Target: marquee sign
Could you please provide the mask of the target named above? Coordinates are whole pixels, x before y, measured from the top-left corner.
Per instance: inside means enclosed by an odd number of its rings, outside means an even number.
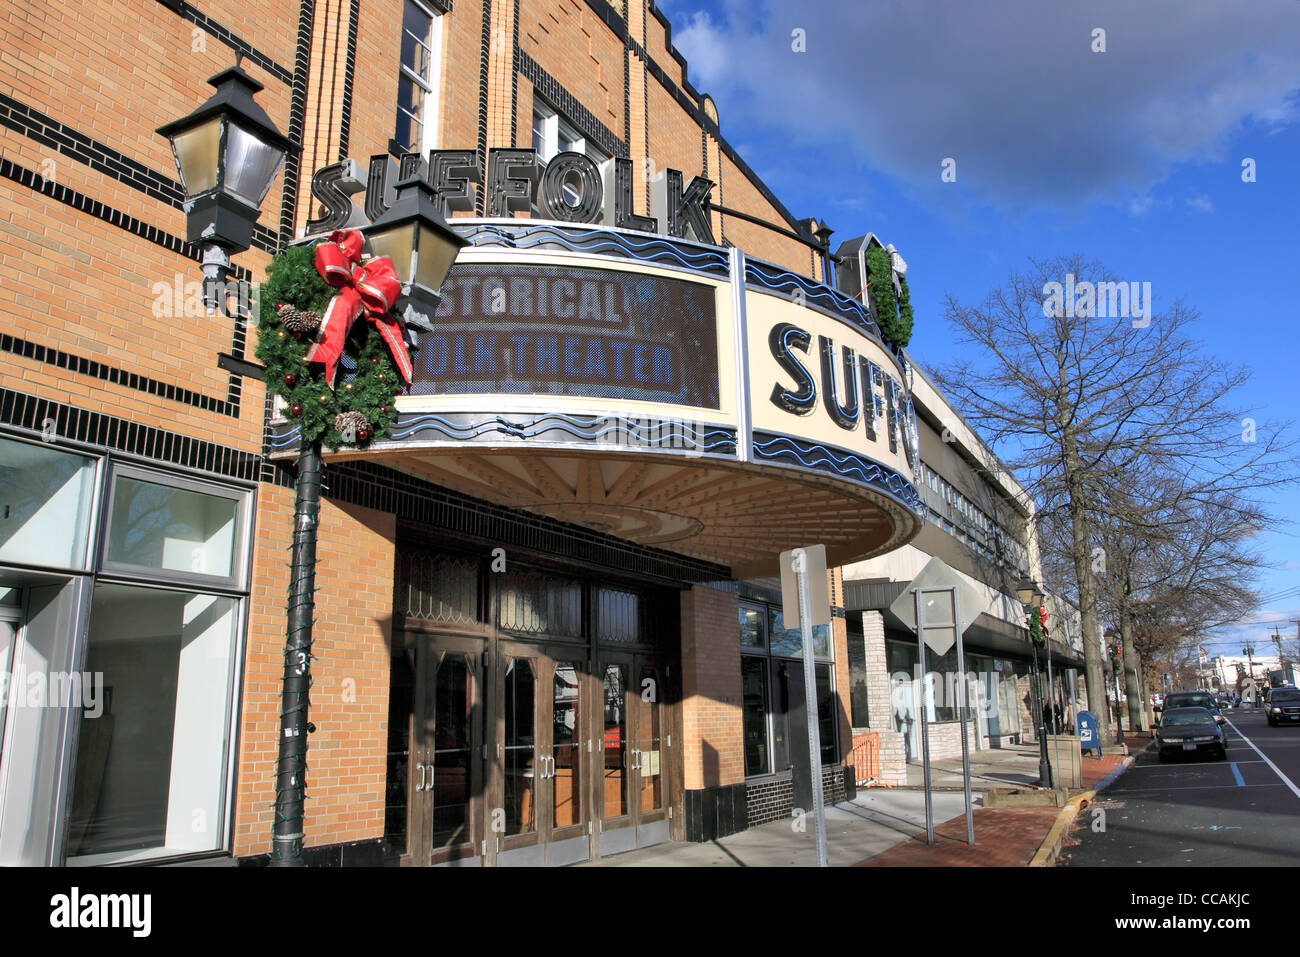
[[[671,168],[661,171],[651,183],[652,216],[633,213],[633,162],[617,156],[599,164],[580,152],[562,152],[543,164],[532,150],[498,148],[489,150],[486,177],[475,150],[430,150],[427,160],[419,153],[404,154],[399,161],[386,154],[372,156],[364,180],[359,165],[350,159],[318,169],[312,179],[312,197],[324,208],[321,216],[306,223],[309,236],[376,220],[390,205],[396,183],[411,176],[425,177],[442,202],[444,213],[473,211],[481,189],[487,217],[507,217],[536,208],[542,218],[561,222],[599,224],[715,243],[706,206],[714,183],[696,175],[687,184],[681,172]],[[364,191],[364,204],[358,207],[350,197]]]
[[[711,183],[668,170],[656,182],[655,218],[631,213],[631,161],[615,159],[599,166],[581,154],[559,154],[543,170],[529,151],[492,150],[484,172],[471,150],[406,156],[396,172],[428,176],[448,212],[471,210],[481,188],[489,219],[457,217],[451,223],[467,241],[443,287],[432,329],[421,334],[410,392],[397,398],[391,439],[333,457],[367,459],[482,499],[724,565],[737,577],[775,575],[778,552],[813,541],[825,543],[831,564],[843,564],[894,549],[914,536],[921,524],[914,414],[903,357],[888,348],[861,303],[828,286],[713,243],[705,207]],[[390,158],[376,157],[364,183],[355,162],[326,167],[313,178],[313,193],[326,209],[310,230],[334,229],[379,215],[394,172]],[[271,445],[287,454],[295,446],[291,423],[272,424]],[[545,218],[509,220],[525,208]],[[364,210],[350,198],[364,190]]]
[[[463,263],[453,267],[444,285],[432,333],[424,335],[416,359],[412,395],[493,394],[561,395],[660,402],[717,410],[719,403],[715,293],[713,286],[662,276],[604,269],[564,267],[515,262],[507,264]]]

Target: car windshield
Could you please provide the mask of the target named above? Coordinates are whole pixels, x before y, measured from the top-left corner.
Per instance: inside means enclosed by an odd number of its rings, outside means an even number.
[[[1270,696],[1269,701],[1275,704],[1285,703],[1292,704],[1300,702],[1300,691],[1274,691]]]
[[[1195,695],[1171,695],[1167,702],[1168,707],[1196,707],[1215,708],[1215,702],[1210,695],[1193,694]]]
[[[1162,720],[1162,727],[1172,726],[1201,725],[1213,723],[1213,717],[1203,708],[1184,708],[1175,711],[1167,712]]]

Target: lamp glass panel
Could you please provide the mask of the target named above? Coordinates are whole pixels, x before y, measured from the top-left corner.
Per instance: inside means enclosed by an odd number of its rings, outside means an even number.
[[[218,157],[222,117],[215,116],[197,126],[174,135],[172,139],[173,148],[185,192],[189,196],[194,196],[213,189],[217,185]]]
[[[411,259],[417,227],[413,223],[408,222],[384,229],[371,229],[366,232],[373,256],[387,256],[391,259],[398,278],[404,284],[411,282]]]
[[[284,158],[283,151],[259,138],[256,134],[230,122],[225,154],[225,185],[234,195],[255,207],[260,206],[273,181]]]
[[[443,283],[461,247],[449,237],[442,235],[422,225],[419,229],[419,258],[416,281],[435,293]]]

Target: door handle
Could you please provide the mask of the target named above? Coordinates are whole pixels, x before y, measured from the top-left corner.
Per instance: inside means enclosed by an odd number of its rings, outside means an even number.
[[[432,791],[433,789],[434,765],[430,763],[425,765],[425,768],[428,775],[428,780],[425,786],[425,790]]]
[[[419,792],[424,790],[424,770],[425,766],[422,762],[416,765],[419,777],[415,790]]]

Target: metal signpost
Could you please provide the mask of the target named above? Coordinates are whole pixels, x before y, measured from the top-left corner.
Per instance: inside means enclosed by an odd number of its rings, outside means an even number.
[[[969,747],[967,733],[969,688],[967,684],[958,590],[952,587],[914,589],[919,662],[922,685],[921,719],[927,834],[928,843],[934,844],[927,710],[924,698],[926,675],[926,645],[937,655],[945,655],[955,642],[957,651],[958,695],[962,753],[964,794],[968,844],[974,844],[973,809]]]
[[[816,831],[818,867],[827,867],[827,861],[818,706],[816,691],[815,662],[813,642],[813,626],[830,624],[830,615],[825,546],[818,545],[782,552],[780,556],[783,600],[783,619],[787,628],[795,621],[801,629],[806,705],[806,716]]]

